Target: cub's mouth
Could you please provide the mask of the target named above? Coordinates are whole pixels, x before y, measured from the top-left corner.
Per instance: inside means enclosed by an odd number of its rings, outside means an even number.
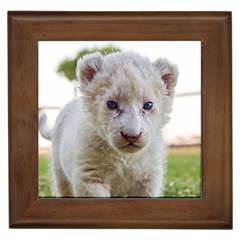
[[[123,152],[131,153],[139,151],[144,147],[136,144],[138,143],[129,143],[127,144],[126,144],[122,146],[118,147],[119,150]]]
[[[134,135],[132,133],[132,135],[121,132],[119,134],[113,135],[113,137],[111,141],[112,145],[116,149],[120,152],[125,153],[133,153],[137,152],[141,150],[146,146],[146,142],[144,137],[143,136],[142,132],[139,133]]]

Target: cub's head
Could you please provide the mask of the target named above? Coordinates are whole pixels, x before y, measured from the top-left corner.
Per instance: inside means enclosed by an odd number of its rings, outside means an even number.
[[[172,100],[174,93],[174,89],[177,83],[178,71],[177,66],[165,59],[158,59],[152,64],[149,59],[141,56],[133,52],[121,52],[110,54],[104,57],[99,53],[91,54],[84,57],[78,61],[77,68],[77,76],[80,83],[80,88],[82,95],[85,108],[88,113],[89,118],[99,135],[118,151],[131,153],[136,152],[149,146],[160,133],[163,126],[168,120],[168,115],[171,111]]]

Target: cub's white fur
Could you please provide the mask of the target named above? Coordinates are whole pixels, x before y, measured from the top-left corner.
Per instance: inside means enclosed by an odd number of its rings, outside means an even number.
[[[42,136],[52,141],[52,152],[54,183],[57,196],[94,197],[159,197],[162,191],[165,160],[165,148],[162,135],[162,128],[169,119],[168,115],[171,110],[173,96],[178,74],[177,66],[165,59],[159,59],[152,63],[147,59],[133,52],[121,52],[107,55],[103,57],[100,53],[91,54],[78,61],[77,68],[77,75],[80,85],[82,96],[68,103],[58,116],[54,128],[49,131],[46,127],[46,114],[41,115],[39,125]],[[147,109],[143,105],[148,102],[152,103],[152,109]],[[114,101],[115,106],[109,107],[107,101]]]

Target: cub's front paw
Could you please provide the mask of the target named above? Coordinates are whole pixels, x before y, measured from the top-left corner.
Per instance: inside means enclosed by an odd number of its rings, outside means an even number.
[[[74,196],[77,197],[104,197],[104,198],[112,196],[110,194],[110,186],[111,185],[97,182],[92,182],[90,183],[82,183],[81,186],[76,187],[74,190]]]

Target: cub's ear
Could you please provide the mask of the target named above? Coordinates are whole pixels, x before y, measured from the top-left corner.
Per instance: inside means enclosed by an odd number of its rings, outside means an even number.
[[[94,53],[92,54],[86,55],[82,58],[78,60],[77,64],[76,75],[78,79],[78,81],[82,82],[84,85],[88,85],[94,78],[96,74],[100,71],[102,67],[103,57],[100,53]]]
[[[159,73],[162,80],[163,80],[166,87],[167,93],[167,95],[172,96],[173,96],[174,92],[174,89],[177,83],[178,74],[179,74],[177,65],[171,62],[164,58],[159,58],[161,59],[157,59],[153,64],[155,68]]]

